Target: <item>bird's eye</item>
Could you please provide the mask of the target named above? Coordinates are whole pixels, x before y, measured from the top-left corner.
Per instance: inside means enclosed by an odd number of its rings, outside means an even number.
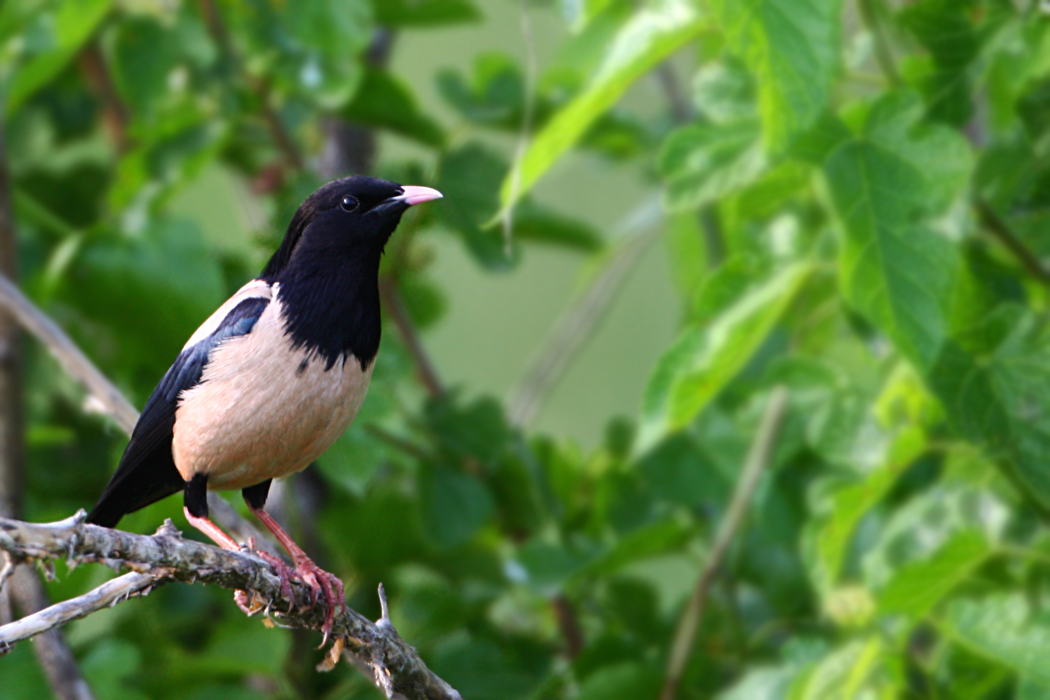
[[[342,199],[340,205],[343,210],[347,212],[352,212],[358,208],[359,204],[358,200],[354,197],[346,194]]]

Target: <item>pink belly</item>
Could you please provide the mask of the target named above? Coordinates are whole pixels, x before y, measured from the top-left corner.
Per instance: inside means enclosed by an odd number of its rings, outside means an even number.
[[[299,471],[326,451],[350,424],[361,406],[371,377],[372,365],[365,371],[353,355],[327,370],[324,358],[312,357],[302,350],[292,351],[286,335],[272,332],[277,318],[266,312],[249,335],[229,340],[213,352],[201,383],[181,395],[176,415],[173,445],[173,458],[182,477],[188,481],[196,474],[208,474],[208,489],[239,489]]]

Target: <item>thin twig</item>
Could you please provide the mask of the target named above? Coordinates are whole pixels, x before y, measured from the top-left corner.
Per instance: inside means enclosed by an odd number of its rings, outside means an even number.
[[[1040,261],[1023,243],[1014,233],[1009,226],[986,200],[977,197],[974,202],[974,208],[985,230],[1006,247],[1027,271],[1042,284],[1050,286],[1050,274]]]
[[[551,603],[560,630],[566,641],[565,655],[571,660],[576,658],[584,648],[585,642],[582,629],[575,609],[571,601],[562,593],[551,599]]]
[[[245,69],[214,0],[199,0],[199,5],[209,31],[218,45],[224,57],[251,89],[255,95],[264,121],[274,142],[280,151],[287,167],[300,171],[305,168],[305,159],[270,102],[270,90],[265,80],[248,73]]]
[[[373,423],[365,425],[365,430],[374,437],[396,449],[422,462],[428,461],[432,458],[423,448],[408,440],[391,432],[383,427]]]
[[[391,278],[384,276],[379,279],[379,291],[385,307],[395,324],[409,353],[412,357],[416,366],[419,378],[430,396],[436,398],[445,395],[445,389],[432,364],[425,350],[404,304],[395,282]]]
[[[39,339],[69,374],[82,383],[90,393],[92,406],[98,411],[110,415],[121,428],[130,433],[138,419],[138,413],[122,394],[94,365],[60,328],[37,308],[6,276],[0,275],[0,306],[10,312],[23,328]]]
[[[711,551],[701,571],[696,587],[678,627],[672,646],[664,684],[660,696],[660,700],[674,700],[686,664],[691,654],[702,618],[708,589],[719,572],[723,561],[741,525],[760,478],[770,460],[776,437],[786,409],[788,394],[784,388],[778,386],[770,394],[760,424],[752,442],[729,505],[719,525]]]
[[[507,416],[513,424],[526,427],[533,423],[550,393],[607,313],[618,292],[649,248],[659,237],[659,230],[653,228],[630,239],[610,255],[608,262],[587,288],[568,308],[529,365],[521,380],[512,391],[508,400]],[[648,221],[646,210],[642,210],[638,218],[643,220],[640,225],[644,226]]]
[[[886,33],[884,23],[879,15],[879,11],[875,4],[876,0],[858,0],[858,7],[862,20],[873,37],[875,58],[880,70],[890,85],[896,87],[901,85],[901,78],[894,61],[890,40]]]
[[[112,78],[105,59],[98,45],[98,40],[93,40],[78,55],[78,63],[86,81],[103,105],[103,122],[113,141],[118,153],[125,153],[131,144],[128,135],[128,125],[130,121],[129,111],[123,102]]]
[[[32,638],[103,609],[111,607],[156,586],[164,578],[156,574],[131,572],[113,579],[85,594],[50,606],[0,627],[0,649],[8,648],[16,641]]]
[[[655,75],[666,95],[676,123],[683,124],[690,122],[695,116],[695,111],[693,105],[682,86],[674,67],[670,61],[664,61],[656,68]]]
[[[0,626],[0,647],[7,646],[46,629],[51,629],[88,614],[107,604],[116,604],[151,587],[174,581],[214,585],[233,590],[250,591],[252,608],[278,618],[282,625],[321,631],[326,614],[323,606],[295,607],[295,601],[311,600],[312,593],[304,582],[297,579],[283,582],[292,589],[290,598],[275,567],[250,552],[233,552],[182,538],[169,521],[153,536],[138,535],[85,523],[86,513],[80,510],[75,516],[55,523],[35,524],[0,518],[0,550],[11,553],[18,562],[33,559],[62,559],[76,563],[103,561],[134,570],[132,575],[119,577],[86,595],[57,605],[32,618]],[[403,641],[387,618],[381,625],[346,607],[335,618],[333,638],[341,639],[352,653],[361,657],[383,685],[411,700],[462,700],[459,694],[429,670],[412,647]]]

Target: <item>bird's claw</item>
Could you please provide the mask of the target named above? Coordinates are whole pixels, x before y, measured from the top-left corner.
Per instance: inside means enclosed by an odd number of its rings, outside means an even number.
[[[335,614],[345,607],[345,593],[343,583],[339,578],[317,566],[311,559],[305,557],[297,562],[297,572],[314,593],[314,599],[311,603],[310,609],[320,600],[324,603],[325,619],[321,630],[323,634],[322,644],[317,648],[323,648],[327,644],[334,622]]]
[[[298,571],[292,568],[280,558],[265,551],[259,550],[254,553],[265,561],[271,564],[277,571],[280,581],[281,595],[290,602],[286,613],[291,613],[298,603],[297,603],[291,581],[299,575]]]

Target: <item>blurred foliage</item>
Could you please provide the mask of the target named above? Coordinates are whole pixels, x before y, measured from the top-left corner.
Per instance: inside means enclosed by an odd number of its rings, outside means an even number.
[[[609,265],[605,241],[579,212],[554,210],[529,192],[552,166],[580,151],[638,169],[663,196],[666,244],[682,311],[682,333],[655,366],[637,417],[609,417],[606,441],[592,450],[509,423],[502,401],[461,390],[427,397],[390,323],[368,401],[353,428],[316,466],[290,481],[281,509],[321,562],[349,581],[352,607],[377,617],[376,583],[385,582],[400,633],[469,700],[656,698],[681,616],[773,386],[787,387],[790,403],[771,460],[710,599],[679,693],[680,698],[1050,698],[1050,568],[1050,466],[1048,276],[1038,270],[1050,244],[1050,17],[1038,0],[651,0],[563,0],[529,6],[565,21],[564,46],[534,75],[512,54],[482,53],[467,74],[435,66],[434,84],[449,113],[432,114],[382,57],[393,34],[442,27],[487,31],[479,0],[9,0],[0,7],[0,75],[22,285],[139,405],[196,324],[261,266],[297,203],[322,181],[314,171],[335,123],[407,139],[419,155],[378,160],[377,175],[440,187],[447,199],[406,218],[383,264],[420,329],[441,321],[445,295],[430,277],[428,235],[452,234],[487,271],[511,271],[534,244],[556,245]],[[244,618],[221,591],[170,585],[148,597],[69,625],[68,637],[98,698],[369,698],[379,694],[348,667],[317,675],[313,639]],[[26,518],[47,521],[89,505],[111,473],[125,441],[105,420],[83,412],[83,395],[42,350],[28,345]],[[216,170],[232,181],[259,229],[247,240],[216,239],[175,205],[185,188]],[[49,696],[28,644],[0,660],[0,696],[16,700]],[[80,567],[49,585],[56,599],[81,593],[109,575],[98,567]],[[125,519],[128,529],[151,531],[168,515],[181,522],[181,503],[173,498]],[[623,97],[642,80],[659,81],[668,103],[638,105]],[[509,145],[528,120],[535,133],[517,158]],[[495,217],[514,208],[509,249]]]

